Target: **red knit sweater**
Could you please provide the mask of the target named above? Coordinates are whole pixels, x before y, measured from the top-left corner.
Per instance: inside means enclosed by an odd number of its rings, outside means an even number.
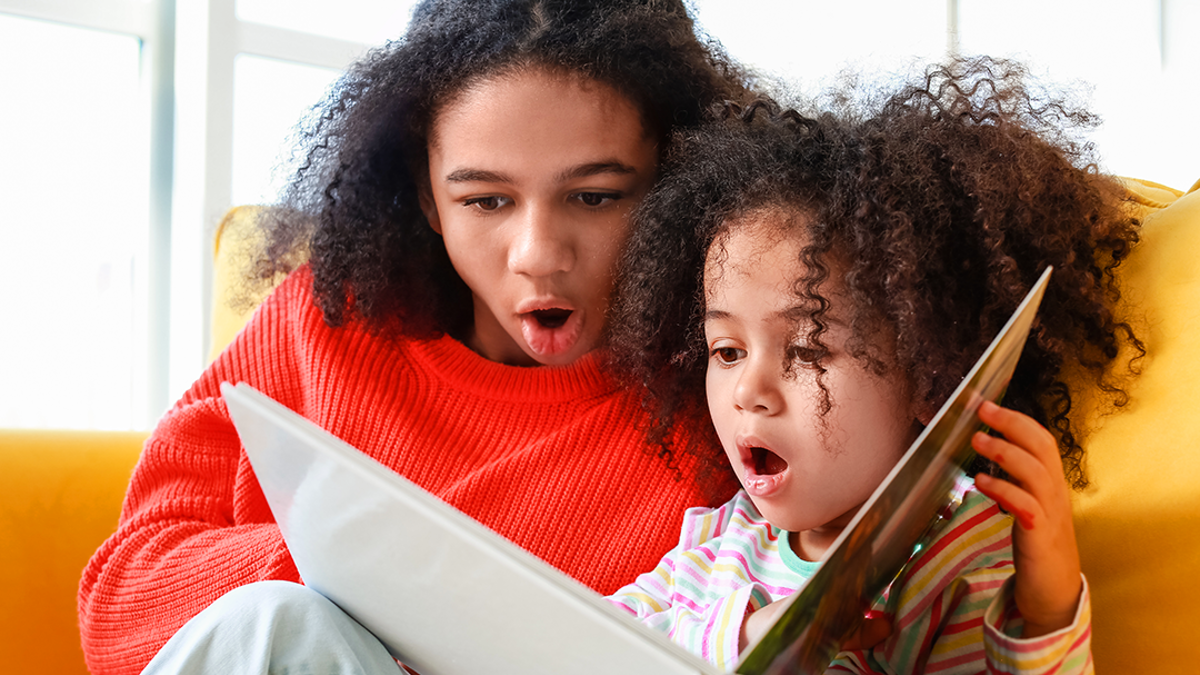
[[[228,417],[217,386],[223,381],[249,383],[602,594],[610,593],[649,569],[674,545],[682,509],[706,502],[699,489],[673,472],[647,448],[637,423],[643,414],[634,394],[616,388],[591,355],[568,367],[517,368],[486,361],[450,337],[426,341],[388,339],[352,324],[335,330],[326,326],[311,296],[311,274],[304,268],[284,282],[230,347],[167,414],[147,442],[129,486],[117,532],[97,551],[84,572],[78,600],[83,649],[92,673],[137,673],[182,624],[232,587],[264,579],[300,580]],[[726,499],[736,487],[732,482],[711,495],[713,501]],[[691,466],[686,457],[680,464],[686,476]]]

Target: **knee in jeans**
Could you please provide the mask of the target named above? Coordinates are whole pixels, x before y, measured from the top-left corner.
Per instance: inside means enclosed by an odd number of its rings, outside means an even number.
[[[320,612],[329,601],[319,594],[303,585],[285,581],[272,580],[252,583],[230,591],[216,601],[213,608],[220,606],[220,613],[227,617],[232,615],[251,616],[261,619],[270,617],[276,620],[299,616],[309,616],[316,610]]]

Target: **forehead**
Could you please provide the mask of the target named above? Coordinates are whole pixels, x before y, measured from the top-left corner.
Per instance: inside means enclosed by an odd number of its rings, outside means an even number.
[[[514,67],[478,78],[448,96],[433,112],[428,139],[431,148],[454,142],[455,137],[466,135],[477,142],[488,138],[480,134],[503,133],[507,136],[537,135],[545,128],[562,128],[563,117],[570,117],[574,122],[573,128],[600,127],[604,136],[634,137],[639,140],[648,136],[635,102],[612,86],[576,73],[556,71],[541,67]]]
[[[804,228],[807,218],[801,214],[779,208],[766,208],[731,218],[722,224],[706,254],[704,277],[706,292],[711,293],[724,284],[757,278],[762,282],[768,277],[776,277],[788,286],[801,274],[799,255],[804,239]]]

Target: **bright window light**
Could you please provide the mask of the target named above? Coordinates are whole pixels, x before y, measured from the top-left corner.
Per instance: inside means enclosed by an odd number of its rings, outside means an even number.
[[[808,91],[822,88],[841,71],[848,68],[863,72],[905,68],[914,61],[940,58],[946,47],[946,0],[914,0],[907,2],[868,0],[846,0],[839,2],[820,0],[696,0],[696,19],[708,33],[719,40],[732,57],[772,75],[781,76]]]
[[[319,35],[374,45],[401,37],[407,24],[415,0],[398,0],[383,2],[376,0],[342,0],[335,4],[320,0],[236,0],[238,19]]]
[[[1193,159],[1200,150],[1197,134],[1184,134],[1195,125],[1189,118],[1200,101],[1196,86],[1171,85],[1164,75],[1163,62],[1173,60],[1162,44],[1160,35],[1163,6],[1179,13],[1190,3],[1162,3],[1158,0],[1011,0],[1002,4],[985,0],[960,0],[960,36],[962,53],[1012,57],[1028,63],[1034,73],[1057,85],[1073,85],[1083,90],[1090,109],[1102,116],[1102,126],[1091,136],[1106,172],[1155,180],[1185,190],[1199,177]],[[1177,83],[1191,80],[1175,77]],[[1193,63],[1193,74],[1200,74]]]
[[[274,203],[288,178],[290,152],[294,144],[294,132],[301,117],[321,100],[326,91],[339,75],[338,71],[242,54],[236,59],[234,71],[234,109],[232,195],[234,204]]]
[[[0,182],[6,193],[0,204],[0,310],[6,326],[0,333],[0,427],[126,429],[146,427],[146,266],[148,194],[148,110],[139,80],[140,44],[137,38],[0,15],[0,79],[8,95],[0,109],[0,128],[6,129],[4,153],[0,153]]]

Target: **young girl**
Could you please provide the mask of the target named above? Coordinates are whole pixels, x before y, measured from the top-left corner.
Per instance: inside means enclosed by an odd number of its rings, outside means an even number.
[[[95,553],[80,582],[79,611],[83,648],[92,673],[138,673],[183,624],[231,590],[264,580],[300,580],[232,426],[217,388],[222,381],[248,382],[599,592],[611,592],[674,545],[668,516],[694,503],[721,503],[735,486],[696,481],[685,452],[664,456],[645,441],[637,396],[610,379],[595,352],[602,343],[615,258],[628,233],[627,214],[650,188],[672,129],[697,123],[710,104],[742,95],[739,72],[699,42],[679,0],[493,0],[429,0],[417,7],[405,36],[367,56],[338,84],[308,132],[303,159],[280,218],[268,222],[270,243],[261,271],[267,277],[294,266],[298,250],[309,257],[261,307],[249,325],[162,420],[148,441],[131,481],[117,532]],[[684,431],[672,440],[682,452],[701,442]]]
[[[688,510],[678,546],[653,570],[611,597],[613,602],[715,663],[731,667],[777,615],[780,601],[805,583],[837,537],[955,387],[1047,264],[1056,270],[1002,408],[988,402],[979,415],[999,436],[976,434],[971,443],[1004,477],[980,473],[958,508],[879,602],[894,625],[837,657],[831,672],[1089,672],[1089,596],[1080,569],[1064,472],[1079,485],[1082,449],[1068,419],[1073,393],[1058,378],[1063,367],[1080,367],[1123,402],[1109,367],[1123,342],[1142,348],[1109,309],[1116,294],[1111,272],[1137,237],[1136,224],[1116,210],[1118,187],[1086,166],[1079,148],[1043,132],[1058,115],[1081,121],[1061,105],[1028,97],[1017,70],[988,61],[931,70],[924,81],[893,96],[871,115],[847,113],[808,118],[760,103],[690,136],[678,148],[662,182],[644,202],[622,281],[613,350],[650,387],[649,402],[666,422],[699,406],[701,377],[715,431],[744,489],[723,507]]]

